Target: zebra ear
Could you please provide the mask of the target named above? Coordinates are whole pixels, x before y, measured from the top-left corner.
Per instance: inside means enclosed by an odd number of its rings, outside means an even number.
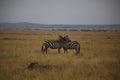
[[[70,37],[67,35],[63,37],[68,38]]]
[[[58,35],[58,40],[60,40],[64,38],[60,35]]]
[[[59,36],[58,34],[59,38],[63,38],[60,34]]]

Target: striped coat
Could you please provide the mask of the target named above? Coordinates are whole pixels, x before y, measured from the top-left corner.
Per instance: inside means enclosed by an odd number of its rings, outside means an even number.
[[[44,53],[45,51],[47,55],[47,52],[48,48],[54,49],[58,49],[58,53],[60,53],[60,49],[62,48],[63,44],[61,41],[57,40],[48,40],[44,41],[44,43],[42,45],[41,51]]]
[[[70,41],[72,42],[68,42],[63,45],[64,52],[66,53],[68,49],[75,49],[76,53],[79,54],[80,52],[80,43],[76,41]]]

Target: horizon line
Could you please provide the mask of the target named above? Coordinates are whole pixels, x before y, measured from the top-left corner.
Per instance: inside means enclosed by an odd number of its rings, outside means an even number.
[[[37,24],[46,25],[120,25],[120,23],[116,23],[116,24],[115,23],[109,24],[68,24],[58,23],[60,24],[56,23],[48,23],[50,24],[46,23],[42,23],[32,22],[0,22],[0,24],[3,23],[14,23],[12,24],[20,23],[24,23]]]

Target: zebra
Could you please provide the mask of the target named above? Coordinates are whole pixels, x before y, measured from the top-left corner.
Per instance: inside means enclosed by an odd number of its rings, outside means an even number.
[[[75,49],[77,55],[78,54],[80,53],[80,43],[77,41],[70,41],[68,42],[67,42],[63,45],[64,53],[66,53],[68,49]]]
[[[47,55],[47,52],[48,48],[54,49],[58,49],[58,53],[60,53],[60,49],[64,47],[63,46],[66,42],[71,41],[69,38],[69,36],[67,35],[63,37],[60,35],[59,36],[58,40],[48,40],[44,41],[44,43],[42,45],[41,50],[44,54],[45,51]]]

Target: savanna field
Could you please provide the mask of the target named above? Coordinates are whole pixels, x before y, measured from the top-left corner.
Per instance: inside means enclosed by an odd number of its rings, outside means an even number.
[[[0,30],[0,80],[120,80],[120,32],[79,32],[51,31],[30,30]],[[62,48],[61,50],[61,54],[58,54],[58,50],[56,49],[49,49],[47,55],[42,53],[41,50],[42,43],[46,40],[55,40],[58,38],[58,34],[63,36],[68,35],[72,41],[76,41],[80,42],[81,46],[81,49],[80,54],[76,55],[74,50],[70,50],[65,54]],[[28,67],[31,63],[36,63],[38,64],[32,68],[34,69],[29,69]]]

